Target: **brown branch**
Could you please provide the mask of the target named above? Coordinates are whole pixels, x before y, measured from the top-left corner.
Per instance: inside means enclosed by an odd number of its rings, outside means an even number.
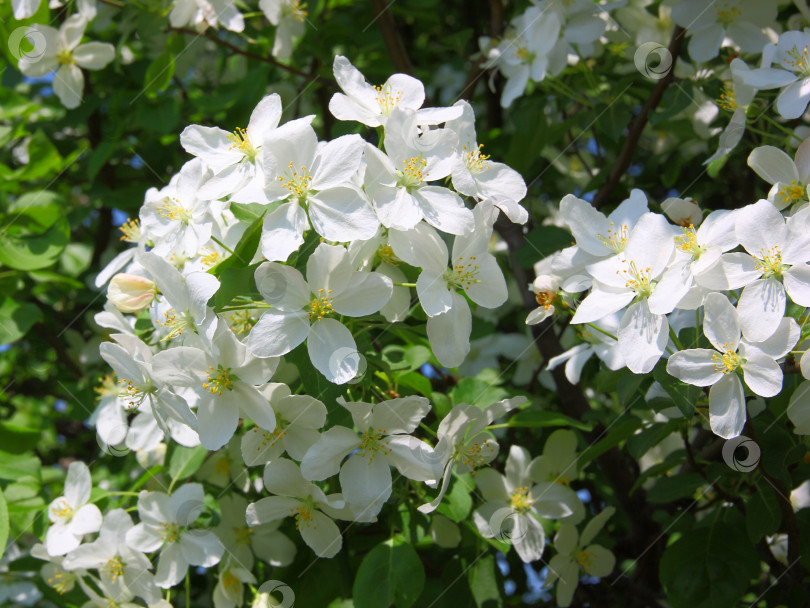
[[[673,82],[675,65],[682,46],[685,32],[684,28],[677,26],[673,32],[668,48],[672,61],[666,76],[658,81],[651,94],[636,117],[630,123],[626,140],[617,160],[614,164],[605,183],[601,186],[591,202],[598,209],[605,204],[609,196],[629,167],[650,114],[659,104],[667,87]]]
[[[398,30],[392,14],[389,9],[392,3],[381,0],[371,0],[371,4],[375,15],[375,21],[377,22],[393,65],[398,72],[413,75],[413,67],[406,48]]]
[[[213,42],[229,49],[233,52],[251,59],[272,65],[296,75],[312,78],[308,73],[290,66],[284,64],[271,57],[259,55],[242,49],[208,32],[201,33],[194,30],[182,27],[170,27],[169,30],[191,35],[196,36],[203,37]],[[313,78],[322,84],[338,88],[337,82],[332,79],[319,76]]]

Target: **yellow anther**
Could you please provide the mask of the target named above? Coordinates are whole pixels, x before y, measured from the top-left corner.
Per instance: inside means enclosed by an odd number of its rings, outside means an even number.
[[[208,381],[202,384],[203,388],[209,391],[213,394],[222,395],[223,390],[233,390],[234,377],[230,373],[230,368],[224,368],[220,365],[217,365],[216,370],[213,366],[209,366],[207,375]]]
[[[600,234],[596,236],[606,247],[612,250],[616,253],[623,251],[626,245],[628,236],[628,230],[626,224],[623,224],[616,230],[614,222],[610,222],[609,227],[607,232],[607,236]]]
[[[227,136],[232,143],[228,150],[236,150],[242,153],[248,160],[253,161],[257,154],[257,150],[250,141],[247,130],[239,127],[235,131]]]
[[[524,513],[530,509],[534,502],[529,487],[527,486],[523,486],[515,489],[512,493],[510,502],[512,509],[520,513]]]
[[[393,91],[389,83],[382,86],[373,86],[376,91],[375,98],[383,115],[388,116],[395,107],[399,104],[403,97],[403,91]]]
[[[122,233],[120,240],[126,242],[137,244],[140,240],[141,234],[139,219],[128,219],[118,228]]]
[[[743,359],[735,350],[731,343],[727,343],[723,345],[723,354],[716,353],[712,356],[712,360],[714,363],[714,371],[726,374],[733,372],[743,364]]]

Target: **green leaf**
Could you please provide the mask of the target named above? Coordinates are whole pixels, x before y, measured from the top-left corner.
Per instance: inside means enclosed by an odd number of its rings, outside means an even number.
[[[761,479],[756,490],[746,502],[746,530],[752,543],[757,543],[764,536],[774,534],[778,529],[782,519],[778,497],[769,483],[762,483]]]
[[[655,423],[642,431],[629,437],[627,443],[628,452],[636,459],[640,458],[650,450],[679,428],[682,422],[680,419],[675,419],[660,423]]]
[[[515,259],[522,268],[533,268],[535,262],[572,244],[573,238],[570,232],[556,226],[537,226],[530,231],[526,238],[526,242],[515,251]]]
[[[0,490],[0,557],[2,557],[4,553],[9,534],[9,514],[5,498],[1,488]]]
[[[465,403],[479,407],[484,408],[495,402],[503,399],[509,396],[507,392],[503,389],[486,382],[478,378],[462,378],[452,390],[450,395],[454,404]]]
[[[698,387],[687,384],[669,375],[666,371],[666,363],[662,361],[653,369],[653,378],[658,381],[685,417],[691,418],[694,413],[695,404],[703,395],[703,391]]]
[[[258,218],[263,216],[268,209],[267,205],[259,203],[238,203],[232,202],[229,208],[236,218],[238,220],[244,222],[253,222]]]
[[[173,482],[180,481],[191,476],[199,469],[208,453],[208,451],[202,446],[198,446],[191,448],[178,445],[175,448],[171,456],[169,466],[169,473]]]
[[[422,591],[425,581],[424,567],[416,552],[410,544],[391,539],[377,545],[363,558],[353,585],[353,597],[355,608],[386,608],[393,605],[399,608],[408,608],[415,603]]]
[[[432,391],[432,387],[430,381],[424,376],[416,372],[411,372],[399,375],[395,377],[397,384],[414,390],[426,397],[430,398]]]
[[[55,262],[70,240],[70,226],[64,217],[60,216],[50,227],[43,231],[41,222],[30,219],[31,215],[35,215],[39,212],[26,208],[5,219],[6,225],[0,232],[0,264],[19,270],[35,270],[47,267]]]
[[[9,344],[19,339],[25,335],[35,323],[41,320],[43,316],[41,311],[36,305],[26,302],[20,303],[7,296],[0,307],[0,344]]]
[[[458,477],[454,479],[452,487],[438,507],[438,511],[450,519],[458,523],[463,522],[468,516],[472,508],[472,499],[470,495],[471,483],[463,477]]]
[[[151,96],[167,88],[175,72],[175,59],[173,54],[168,50],[166,50],[152,61],[146,71],[144,82],[144,93]]]
[[[57,149],[42,131],[37,130],[33,135],[29,141],[28,146],[29,163],[22,168],[17,174],[17,178],[21,180],[33,180],[48,177],[56,173],[62,168],[63,160]]]
[[[478,608],[498,608],[504,605],[500,592],[500,587],[497,580],[495,557],[491,554],[478,560],[470,569],[468,577],[471,592]]]
[[[736,606],[748,589],[750,580],[759,575],[760,561],[754,547],[736,527],[722,522],[711,525],[688,529],[682,536],[665,550],[659,565],[659,575],[672,608],[730,608]]]
[[[660,477],[650,489],[647,493],[648,500],[653,503],[666,503],[693,496],[696,490],[707,483],[705,479],[697,473],[682,473],[671,476]]]
[[[38,458],[34,456],[12,454],[4,451],[0,451],[0,479],[9,480],[21,483],[32,483],[37,486],[40,486],[41,476],[41,464]]]
[[[208,271],[218,278],[221,277],[225,270],[229,268],[245,268],[249,266],[258,248],[262,232],[263,219],[264,215],[256,217],[253,222],[245,231],[233,252],[233,254]]]
[[[642,421],[638,417],[628,415],[623,419],[610,427],[607,435],[601,440],[585,449],[580,456],[580,467],[584,467],[588,463],[610,449],[616,446],[630,436],[642,425]]]
[[[0,423],[0,445],[3,445],[6,451],[17,454],[21,454],[37,443],[41,435],[41,431],[38,429],[23,427],[4,421]]]
[[[543,410],[528,410],[519,412],[510,419],[506,424],[507,427],[524,428],[565,427],[576,428],[580,430],[587,431],[592,430],[592,425],[583,422],[558,412]]]

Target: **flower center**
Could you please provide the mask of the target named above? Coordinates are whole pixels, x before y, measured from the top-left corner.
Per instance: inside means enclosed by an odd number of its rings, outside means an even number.
[[[209,253],[202,255],[201,260],[206,267],[210,268],[216,265],[221,259],[221,254],[208,247]]]
[[[460,446],[457,450],[456,457],[460,464],[467,466],[475,473],[475,469],[484,465],[490,460],[494,452],[494,447],[486,441],[482,442],[473,442],[469,444]]]
[[[317,529],[312,516],[312,511],[315,507],[310,496],[306,500],[300,501],[298,505],[290,509],[290,516],[295,517],[295,525],[298,530],[305,526],[309,528]]]
[[[237,336],[243,335],[248,333],[256,323],[256,319],[246,310],[240,310],[230,314],[231,328]]]
[[[707,250],[699,244],[694,226],[690,224],[686,227],[682,227],[683,235],[676,237],[675,241],[677,248],[692,255],[693,259],[698,259]]]
[[[161,523],[162,529],[160,533],[161,535],[161,539],[166,543],[173,543],[179,540],[180,532],[180,528],[178,524],[174,523]]]
[[[207,378],[208,382],[203,383],[202,387],[213,394],[222,395],[222,390],[233,390],[233,385],[234,381],[239,379],[235,376],[231,376],[230,368],[224,368],[219,363],[216,368],[209,366]]]
[[[299,0],[293,0],[288,4],[282,3],[282,13],[292,17],[298,21],[303,23],[308,15],[307,7],[307,3]]]
[[[241,587],[241,581],[228,570],[223,574],[222,578],[222,582],[224,590],[232,594],[237,594]]]
[[[61,498],[57,506],[53,510],[53,514],[56,518],[60,519],[64,519],[68,521],[72,519],[74,512],[73,510],[64,498]]]
[[[122,397],[127,403],[128,409],[137,409],[151,392],[154,392],[154,388],[148,385],[144,386],[135,385],[132,381],[122,378],[118,381],[121,386],[122,384],[122,389],[118,396]]]
[[[726,374],[733,372],[743,364],[743,359],[733,348],[732,343],[727,343],[723,345],[723,353],[716,353],[712,356],[712,360],[714,363],[714,371]]]
[[[524,486],[515,489],[512,493],[511,498],[511,505],[512,509],[519,513],[524,513],[530,509],[533,503],[532,495],[528,486]]]
[[[798,72],[803,75],[810,75],[810,61],[808,61],[808,45],[805,44],[801,51],[795,46],[786,52],[787,57],[783,57],[782,60],[783,64],[791,71]]]
[[[71,572],[61,570],[57,570],[52,576],[47,579],[48,585],[52,587],[55,591],[61,595],[63,595],[71,590],[76,580],[76,575]]]
[[[528,49],[528,45],[522,37],[518,37],[515,41],[517,45],[516,55],[523,63],[530,64],[533,62],[536,57],[536,54]]]
[[[381,263],[398,266],[400,262],[399,258],[396,255],[390,245],[382,245],[377,250],[376,254],[379,259]]]
[[[123,575],[123,565],[119,557],[114,557],[106,562],[106,564],[102,567],[101,571],[103,574],[107,574],[112,581],[116,581],[119,577]]]
[[[177,221],[187,225],[192,218],[192,213],[180,205],[178,199],[166,197],[161,205],[157,209],[159,215],[163,218],[172,221]]]
[[[295,170],[294,163],[290,161],[287,171],[281,176],[278,179],[282,186],[299,199],[305,199],[309,191],[312,180],[306,166],[301,166],[299,170]]]
[[[782,273],[790,267],[783,264],[779,246],[774,246],[768,249],[760,248],[761,256],[755,267],[762,272],[764,278],[775,277],[781,277]]]
[[[380,112],[387,117],[395,107],[399,104],[403,96],[403,91],[392,91],[390,84],[387,83],[382,86],[374,86],[375,91],[376,89],[375,99],[379,106]]]
[[[175,309],[171,309],[164,312],[164,322],[158,322],[156,325],[167,328],[171,331],[160,341],[168,341],[182,335],[183,331],[194,326],[193,320],[185,313],[178,314]]]
[[[427,164],[421,153],[417,156],[404,160],[404,170],[397,170],[396,172],[398,179],[397,186],[407,188],[409,191],[420,187],[428,176],[428,172],[423,172]]]
[[[244,544],[249,544],[253,533],[254,532],[253,528],[244,526],[240,527],[233,528],[233,530],[237,543]]]
[[[214,465],[214,472],[218,474],[224,475],[228,475],[231,468],[227,456],[223,456],[217,459]]]
[[[728,1],[722,1],[717,3],[716,10],[718,19],[723,25],[727,27],[735,21],[742,13],[739,7],[739,2],[735,2],[732,6]]]
[[[624,274],[626,281],[625,286],[635,292],[638,297],[643,299],[651,296],[653,291],[654,283],[651,283],[649,274],[651,269],[648,267],[642,269],[638,268],[634,261],[630,261],[627,269],[622,271],[617,271],[617,274]]]
[[[724,91],[716,101],[717,105],[721,108],[729,111],[733,111],[739,107],[737,103],[733,83],[731,82],[726,82],[724,86]]]
[[[319,289],[317,294],[313,294],[313,298],[308,305],[309,311],[310,309],[309,316],[310,321],[315,320],[319,320],[334,312],[332,305],[333,297],[331,296],[332,290]]]
[[[612,250],[616,253],[620,253],[625,248],[628,236],[628,232],[627,225],[623,223],[617,230],[614,223],[610,221],[610,226],[607,232],[607,236],[600,234],[597,237],[603,245]]]
[[[470,256],[466,258],[466,265],[464,256],[459,256],[452,268],[445,271],[445,276],[446,280],[449,285],[462,288],[466,290],[470,288],[472,284],[483,282],[476,278],[479,273],[479,266],[476,262],[477,256]]]
[[[488,168],[489,164],[488,160],[490,156],[483,153],[483,144],[479,144],[478,148],[469,147],[465,145],[462,148],[465,163],[470,172],[474,174],[480,173]]]
[[[385,455],[392,453],[388,446],[388,439],[383,440],[385,433],[385,429],[378,429],[375,433],[374,429],[370,428],[361,434],[361,443],[359,447],[360,455],[365,458],[368,453],[369,457],[369,463],[373,462],[377,452],[381,451]]]
[[[228,140],[232,142],[232,143],[228,150],[239,150],[250,162],[254,161],[258,152],[249,139],[247,130],[239,127],[235,131],[227,136]]]
[[[594,559],[596,558],[596,554],[593,552],[584,550],[577,553],[577,562],[583,569],[588,570],[592,564]]]
[[[543,306],[546,310],[550,309],[553,305],[554,300],[556,299],[557,295],[556,291],[542,291],[536,293],[535,298],[539,306]]]
[[[781,185],[778,190],[777,194],[785,204],[790,204],[807,199],[806,198],[806,190],[803,184],[802,184],[794,180],[788,185]]]
[[[56,56],[58,64],[63,65],[75,64],[72,51],[68,49],[62,49],[57,52]]]
[[[137,244],[139,242],[141,235],[139,219],[128,219],[118,228],[123,233],[119,240],[126,242]]]

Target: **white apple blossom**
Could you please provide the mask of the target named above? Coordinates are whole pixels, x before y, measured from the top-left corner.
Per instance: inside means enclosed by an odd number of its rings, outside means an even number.
[[[581,572],[593,577],[602,578],[611,573],[615,566],[615,557],[611,551],[600,545],[591,542],[616,510],[611,506],[604,509],[587,523],[580,536],[572,523],[563,523],[556,535],[553,544],[558,553],[549,560],[549,572],[546,582],[546,587],[556,583],[556,598],[558,606],[565,608],[571,605],[574,593],[579,582]]]
[[[344,498],[356,521],[372,521],[391,495],[392,483],[390,467],[394,467],[405,477],[419,481],[437,480],[441,472],[434,466],[433,450],[429,445],[411,435],[430,409],[430,403],[423,397],[412,396],[379,402],[374,405],[362,402],[347,402],[340,397],[337,402],[348,409],[359,434],[348,428],[337,425],[326,430],[308,451],[301,462],[301,472],[305,479],[321,481],[338,473]]]
[[[778,328],[784,315],[786,302],[786,292],[795,303],[804,306],[810,306],[810,246],[810,232],[808,228],[810,209],[806,209],[786,220],[770,201],[761,200],[737,211],[736,232],[737,238],[751,257],[745,263],[748,279],[737,306],[742,331],[747,340],[756,342],[766,340]]]
[[[768,194],[768,200],[772,202],[777,209],[781,210],[793,205],[800,205],[808,201],[808,187],[810,183],[810,139],[806,139],[797,149],[795,155],[795,160],[790,158],[784,151],[772,146],[761,146],[754,149],[748,157],[748,164],[762,179],[773,185]]]
[[[249,526],[255,526],[291,516],[295,518],[296,526],[306,544],[320,557],[331,557],[338,553],[342,546],[342,537],[330,514],[334,515],[345,506],[343,498],[340,494],[325,495],[323,491],[314,484],[304,479],[297,465],[288,459],[279,459],[266,465],[263,477],[265,488],[273,494],[249,505],[246,514],[246,519]]]
[[[741,371],[746,385],[756,394],[765,397],[775,396],[781,390],[783,373],[776,361],[786,355],[799,340],[799,327],[792,318],[781,319],[777,328],[765,342],[752,343],[741,338],[741,316],[725,295],[714,293],[705,297],[703,332],[716,350],[699,348],[680,351],[670,356],[667,365],[667,372],[687,383],[702,387],[711,386],[709,393],[710,426],[714,433],[726,439],[740,435],[746,420],[746,401],[739,375]]]
[[[128,546],[126,540],[126,534],[134,525],[130,516],[122,509],[114,509],[105,515],[98,537],[94,542],[82,545],[70,552],[62,562],[62,567],[69,571],[96,569],[111,599],[119,602],[138,595],[149,604],[155,603],[161,599],[159,591],[154,582],[149,559],[141,552]]]
[[[808,58],[808,45],[810,45],[810,33],[798,31],[787,31],[780,34],[777,45],[767,44],[763,50],[762,67],[753,69],[743,75],[744,82],[749,86],[762,90],[781,89],[776,101],[776,109],[781,116],[788,119],[798,118],[804,113],[810,100],[810,62]]]
[[[262,252],[269,261],[284,261],[304,243],[303,233],[311,223],[316,232],[328,240],[341,242],[368,239],[375,235],[379,222],[369,202],[362,191],[350,182],[359,170],[365,145],[360,135],[346,135],[319,146],[315,132],[307,122],[293,121],[277,129],[266,138],[263,150],[266,183],[265,192],[270,199],[288,200],[264,218],[262,238]]]
[[[717,151],[702,163],[707,164],[726,156],[738,145],[745,133],[747,121],[747,113],[758,91],[755,87],[746,84],[746,73],[751,69],[737,56],[732,61],[730,65],[733,80],[725,82],[725,89],[717,103],[718,106],[727,111],[732,111],[732,115],[727,126],[720,135]]]
[[[727,40],[749,53],[759,53],[769,41],[763,29],[773,23],[777,15],[777,6],[773,3],[754,0],[718,0],[708,5],[702,0],[682,0],[671,7],[671,13],[673,21],[686,29],[690,37],[689,48],[690,57],[697,62],[706,62],[717,56],[720,48]]]
[[[394,74],[381,86],[373,86],[367,83],[362,73],[354,67],[346,57],[337,54],[333,63],[333,73],[343,93],[335,93],[329,101],[329,110],[337,119],[356,121],[371,127],[385,126],[389,115],[397,107],[415,110],[420,109],[425,99],[424,85],[418,80],[405,74]]]
[[[305,28],[304,24],[308,15],[305,2],[301,0],[260,0],[259,7],[272,25],[276,26],[276,31],[272,53],[273,57],[282,60],[290,59],[293,49],[293,38],[303,34]]]
[[[169,20],[173,28],[191,26],[198,31],[202,32],[209,27],[217,28],[220,24],[227,29],[234,32],[242,32],[244,28],[244,19],[232,0],[175,0],[174,5],[169,15]]]
[[[141,521],[126,532],[126,544],[133,549],[149,553],[160,550],[154,582],[161,588],[170,588],[181,581],[190,565],[208,568],[218,563],[224,552],[224,546],[213,532],[190,527],[201,514],[204,504],[204,493],[202,485],[195,483],[187,483],[178,488],[170,495],[160,492],[140,491],[138,498],[138,513]]]
[[[270,383],[262,388],[262,393],[269,403],[275,414],[275,428],[271,430],[263,428],[259,425],[255,426],[242,436],[241,451],[244,462],[247,466],[263,465],[276,459],[286,452],[292,458],[301,461],[309,449],[318,439],[320,430],[325,424],[327,413],[327,407],[319,400],[307,395],[293,395],[286,384]]]
[[[295,269],[272,262],[265,262],[256,269],[255,278],[259,291],[272,308],[262,315],[251,331],[247,341],[248,349],[259,358],[284,355],[306,340],[309,354],[314,366],[333,383],[343,384],[355,377],[359,369],[359,357],[354,339],[350,331],[333,316],[338,315],[358,317],[378,312],[391,296],[392,286],[390,279],[376,272],[355,272],[352,268],[345,248],[321,243],[307,261],[307,280]]]
[[[566,379],[573,384],[579,383],[583,367],[594,354],[607,365],[608,369],[617,370],[626,366],[626,362],[620,350],[618,341],[612,337],[617,335],[620,324],[621,317],[620,313],[613,313],[595,322],[589,327],[582,326],[577,330],[578,335],[584,342],[574,346],[563,353],[549,359],[547,369],[552,370],[564,363]]]
[[[545,545],[545,533],[539,517],[558,519],[570,516],[579,500],[574,492],[564,485],[552,482],[533,483],[529,476],[530,455],[526,449],[512,444],[505,464],[505,476],[492,469],[484,469],[475,476],[475,483],[485,501],[473,514],[473,520],[480,533],[486,538],[499,537],[512,543],[522,562],[529,563],[540,559]]]
[[[48,555],[53,556],[65,555],[79,546],[84,536],[99,530],[102,524],[102,514],[95,504],[89,503],[92,486],[90,471],[86,464],[80,461],[74,461],[69,466],[65,482],[64,494],[51,502],[48,508],[48,515],[51,525],[46,533],[45,544]]]
[[[79,13],[66,19],[58,30],[46,25],[35,24],[28,27],[28,37],[36,36],[43,38],[43,53],[35,55],[24,55],[19,59],[18,68],[25,75],[31,77],[42,77],[56,70],[53,85],[54,92],[64,106],[70,110],[79,106],[82,100],[84,85],[84,76],[80,68],[91,70],[101,70],[115,58],[115,47],[109,43],[91,42],[80,44],[88,21]]]

